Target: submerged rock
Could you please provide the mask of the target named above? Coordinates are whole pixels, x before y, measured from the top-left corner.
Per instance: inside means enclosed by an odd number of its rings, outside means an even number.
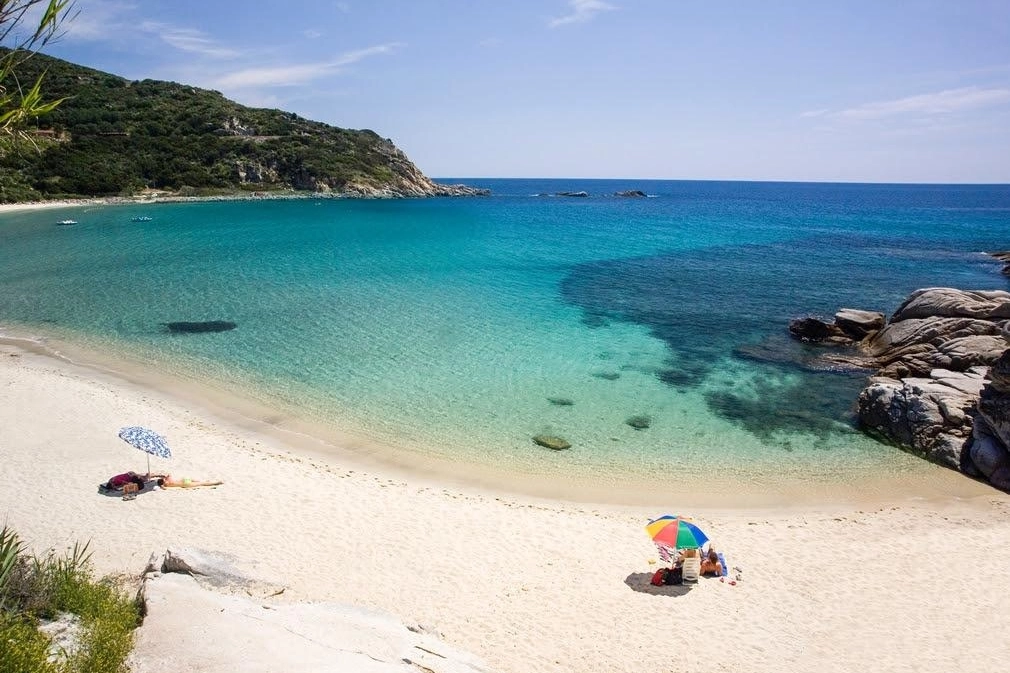
[[[574,401],[568,398],[554,397],[547,397],[548,401],[552,404],[556,406],[574,406]]]
[[[649,416],[643,415],[636,415],[626,419],[625,423],[636,430],[641,430],[649,428],[651,425],[652,420]]]
[[[547,435],[537,435],[532,438],[535,444],[557,451],[568,449],[572,446],[570,442],[560,437]]]
[[[616,380],[620,378],[620,373],[616,372],[596,372],[592,374],[593,377],[611,381]]]
[[[623,191],[617,191],[614,195],[618,197],[641,198],[648,196],[646,193],[640,190],[625,190]]]
[[[172,333],[199,333],[229,331],[237,327],[236,323],[229,321],[214,321],[192,322],[182,321],[165,323],[167,330]]]

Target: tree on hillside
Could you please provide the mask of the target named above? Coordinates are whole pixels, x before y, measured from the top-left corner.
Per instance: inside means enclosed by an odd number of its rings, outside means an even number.
[[[45,101],[42,91],[43,75],[39,75],[30,87],[23,86],[17,76],[18,67],[38,50],[61,35],[61,28],[74,9],[75,0],[0,0],[0,46],[5,48],[0,54],[0,155],[21,140],[30,140],[25,128],[31,119],[45,114],[56,108],[64,100]]]

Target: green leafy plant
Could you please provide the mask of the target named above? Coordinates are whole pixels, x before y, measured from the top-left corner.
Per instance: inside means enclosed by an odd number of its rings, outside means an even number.
[[[5,525],[0,532],[0,612],[6,611],[11,581],[18,563],[22,556],[25,549],[25,545],[14,531]]]
[[[57,38],[64,23],[74,6],[74,0],[0,0],[0,44],[13,43],[9,50],[0,55],[0,137],[5,141],[0,147],[0,151],[15,146],[20,141],[31,141],[31,136],[25,131],[30,120],[49,113],[58,107],[63,99],[45,101],[42,89],[45,72],[35,74],[33,84],[23,88],[17,73],[25,62],[40,48]],[[36,10],[41,10],[37,27],[21,36],[24,21]]]
[[[27,555],[25,546],[16,533],[5,526],[0,535],[0,595],[5,600],[0,615],[0,673],[116,673],[125,671],[125,660],[132,646],[133,632],[139,621],[138,605],[107,582],[95,581],[91,578],[89,544],[75,544],[72,550],[62,556],[51,552],[43,557]],[[81,628],[77,646],[70,651],[54,654],[49,639],[37,628],[41,620],[56,619],[68,614],[77,615]]]

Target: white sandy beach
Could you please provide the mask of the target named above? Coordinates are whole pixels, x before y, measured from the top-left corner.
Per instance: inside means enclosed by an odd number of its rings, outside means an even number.
[[[313,452],[276,434],[221,418],[197,403],[101,371],[34,352],[9,341],[0,347],[0,515],[36,548],[62,550],[89,539],[98,574],[139,574],[151,553],[185,545],[230,554],[242,570],[286,587],[273,601],[332,601],[380,610],[441,633],[448,643],[482,658],[489,670],[511,673],[577,671],[950,671],[969,665],[973,671],[1002,671],[1008,662],[1005,638],[1010,622],[1010,497],[978,485],[967,489],[972,497],[918,499],[903,492],[884,504],[828,504],[791,509],[701,509],[672,489],[668,506],[658,509],[550,500],[449,484],[369,466],[339,449]],[[666,512],[690,514],[743,573],[736,585],[705,578],[689,589],[648,585],[657,555],[642,527],[649,518]],[[120,426],[147,425],[167,434],[175,453],[171,461],[152,459],[152,469],[195,478],[222,478],[227,483],[216,488],[158,490],[128,502],[97,494],[97,484],[120,471],[146,469],[145,456],[115,437]]]

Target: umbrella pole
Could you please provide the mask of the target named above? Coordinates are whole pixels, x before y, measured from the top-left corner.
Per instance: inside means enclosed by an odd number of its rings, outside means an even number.
[[[150,454],[147,454],[147,471],[146,476],[149,477],[151,473],[150,468]]]

